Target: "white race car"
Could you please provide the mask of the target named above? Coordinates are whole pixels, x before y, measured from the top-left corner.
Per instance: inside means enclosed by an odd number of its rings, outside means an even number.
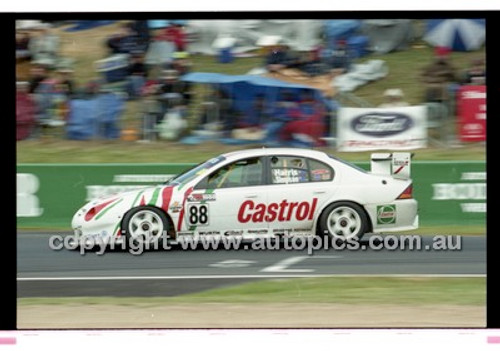
[[[194,237],[202,235],[238,235],[251,239],[257,236],[303,235],[328,235],[335,238],[360,239],[364,234],[410,230],[418,227],[417,201],[412,197],[412,182],[410,178],[411,155],[407,153],[385,153],[371,154],[371,173],[320,151],[291,148],[262,148],[227,153],[208,160],[180,174],[161,185],[123,193],[92,201],[77,211],[72,220],[72,228],[79,239],[92,237],[129,239],[144,238],[152,239],[159,238],[164,234],[173,241],[184,235]]]

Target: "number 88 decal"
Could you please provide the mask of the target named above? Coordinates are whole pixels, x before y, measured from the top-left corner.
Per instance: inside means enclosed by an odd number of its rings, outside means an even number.
[[[188,213],[188,221],[190,225],[196,225],[200,226],[207,225],[208,223],[208,219],[209,213],[207,204],[194,204],[189,206]]]

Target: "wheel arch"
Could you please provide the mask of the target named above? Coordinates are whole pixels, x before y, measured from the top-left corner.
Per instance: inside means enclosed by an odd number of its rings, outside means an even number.
[[[141,208],[154,208],[162,212],[165,216],[167,220],[168,228],[168,232],[170,236],[171,234],[174,239],[176,235],[175,227],[173,219],[169,213],[162,208],[154,205],[139,205],[130,208],[124,213],[120,221],[120,232],[124,233],[123,232],[124,228],[124,220],[129,212],[136,209]]]
[[[314,219],[313,229],[313,233],[317,233],[315,234],[318,235],[321,233],[318,233],[319,227],[319,221],[321,217],[324,212],[330,205],[338,203],[351,203],[356,205],[360,207],[363,211],[366,216],[368,223],[367,222],[368,227],[366,232],[370,234],[373,230],[373,225],[372,220],[369,214],[364,206],[359,202],[352,199],[334,199],[336,200],[326,201],[325,203],[318,212]]]

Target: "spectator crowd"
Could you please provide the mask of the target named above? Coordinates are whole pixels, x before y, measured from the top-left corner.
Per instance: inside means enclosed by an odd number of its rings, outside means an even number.
[[[38,138],[45,130],[66,124],[68,128],[72,125],[74,116],[83,115],[75,110],[82,107],[75,100],[91,100],[103,95],[113,95],[114,104],[124,104],[128,100],[139,100],[141,107],[141,131],[137,138],[153,140],[159,137],[170,140],[178,139],[187,128],[186,119],[194,100],[192,84],[180,78],[193,70],[187,49],[188,37],[181,22],[172,21],[165,27],[152,32],[146,20],[121,22],[116,31],[102,42],[107,52],[106,57],[96,62],[96,69],[101,75],[101,79],[92,79],[82,86],[77,86],[74,79],[73,59],[60,56],[60,40],[50,23],[39,23],[28,28],[16,29],[16,60],[18,64],[25,62],[30,62],[29,78],[16,84],[16,99],[17,139]],[[304,132],[313,138],[312,144],[320,145],[322,137],[328,134],[331,121],[331,112],[328,106],[321,103],[310,93],[293,94],[284,90],[272,105],[263,94],[257,94],[253,99],[251,113],[244,115],[235,109],[231,93],[214,84],[196,110],[198,114],[198,129],[210,129],[219,131],[224,136],[245,139],[260,139],[270,143],[288,142],[296,135]],[[320,48],[302,53],[293,52],[286,44],[277,42],[270,46],[261,64],[269,73],[287,68],[300,70],[309,77],[335,72],[341,74],[349,71],[353,62],[345,40],[339,39],[327,49]],[[459,84],[485,84],[485,59],[475,58],[468,69],[460,74],[451,64],[449,48],[437,48],[432,62],[424,68],[421,74],[421,81],[424,86],[423,102],[446,104],[453,98],[453,92]],[[384,91],[385,102],[380,107],[408,106],[401,88],[395,87]],[[96,137],[102,128],[98,128],[81,139]],[[119,137],[115,124],[113,132],[103,136]],[[115,111],[123,111],[123,107],[117,107]]]
[[[16,61],[18,65],[29,62],[29,69],[26,80],[18,81],[16,95],[18,130],[18,140],[28,138],[38,138],[46,128],[71,124],[74,110],[78,104],[72,104],[74,100],[89,100],[104,94],[113,94],[124,101],[139,99],[146,101],[145,106],[150,106],[153,101],[156,106],[146,111],[148,123],[152,122],[151,130],[162,120],[167,111],[174,110],[185,115],[185,108],[189,104],[191,96],[190,85],[179,80],[179,77],[188,72],[190,68],[189,56],[185,50],[186,40],[181,24],[173,24],[159,31],[153,36],[145,20],[121,22],[115,33],[101,42],[107,51],[106,58],[95,62],[96,70],[101,74],[99,79],[92,78],[80,86],[76,84],[74,78],[73,59],[60,57],[60,37],[56,35],[52,24],[34,21],[28,27],[16,28]],[[154,122],[150,117],[151,111],[155,111]]]

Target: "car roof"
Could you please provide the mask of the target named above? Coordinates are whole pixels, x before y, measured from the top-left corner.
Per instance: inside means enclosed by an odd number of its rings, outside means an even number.
[[[310,157],[323,158],[327,155],[324,152],[310,149],[296,148],[256,148],[252,149],[248,149],[229,152],[222,155],[229,159],[234,159],[247,157],[258,156],[262,156],[280,154],[294,155],[297,156]]]

